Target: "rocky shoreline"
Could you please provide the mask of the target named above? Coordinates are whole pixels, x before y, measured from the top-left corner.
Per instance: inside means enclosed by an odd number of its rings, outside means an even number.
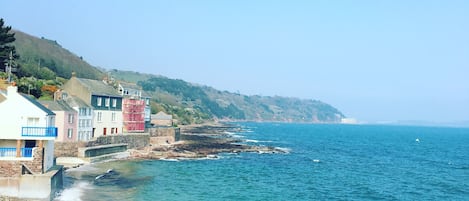
[[[234,125],[217,123],[215,124],[194,125],[186,126],[181,126],[181,140],[175,143],[148,147],[137,150],[129,150],[132,158],[147,159],[161,159],[202,158],[216,158],[218,153],[236,153],[245,152],[268,153],[285,153],[285,151],[274,147],[264,146],[257,146],[244,144],[244,140],[232,136],[231,133],[239,132],[243,129]]]

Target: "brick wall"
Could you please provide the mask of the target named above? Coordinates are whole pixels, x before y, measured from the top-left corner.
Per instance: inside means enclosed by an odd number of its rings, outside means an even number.
[[[32,171],[33,174],[39,174],[43,173],[43,167],[42,163],[43,153],[43,148],[39,148],[37,147],[33,149],[33,160],[19,160],[9,161],[11,160],[0,161],[0,177],[16,177],[21,175],[22,173],[22,165],[25,165],[28,169]]]

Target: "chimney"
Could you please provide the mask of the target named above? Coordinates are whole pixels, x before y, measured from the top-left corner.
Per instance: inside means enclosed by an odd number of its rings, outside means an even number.
[[[58,89],[55,93],[54,91],[54,101],[62,100],[63,96],[61,95],[63,95],[62,90]]]
[[[7,89],[7,96],[9,96],[15,93],[17,93],[17,88],[18,90],[17,86],[8,86]]]

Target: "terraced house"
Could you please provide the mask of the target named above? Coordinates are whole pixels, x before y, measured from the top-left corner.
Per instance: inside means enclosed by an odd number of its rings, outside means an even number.
[[[42,105],[34,99],[25,94],[17,93],[17,86],[9,86],[4,90],[0,90],[0,191],[0,195],[5,196],[17,197],[20,195],[30,198],[48,198],[57,186],[56,184],[62,182],[62,171],[60,167],[54,168],[54,141],[57,136],[57,127],[55,127],[55,120],[56,114]]]
[[[146,99],[142,95],[142,89],[138,85],[134,84],[122,82],[118,84],[118,91],[123,97],[123,117],[124,131],[130,133],[141,132],[145,132],[146,118],[146,106],[147,108]]]
[[[77,141],[77,112],[72,108],[63,100],[58,100],[54,101],[38,101],[43,105],[54,112],[56,114],[55,123],[58,129],[58,133],[56,141],[63,142]]]
[[[102,81],[81,78],[77,78],[73,72],[71,79],[64,84],[63,89],[67,93],[82,100],[93,108],[93,119],[92,126],[93,124],[92,137],[97,137],[107,135],[121,134],[123,132],[122,105],[122,96],[116,92],[118,91]]]
[[[82,100],[76,97],[69,95],[65,93],[60,93],[59,97],[66,101],[67,104],[74,109],[78,113],[77,120],[77,140],[80,141],[89,141],[93,136],[92,137],[93,129],[93,108]]]

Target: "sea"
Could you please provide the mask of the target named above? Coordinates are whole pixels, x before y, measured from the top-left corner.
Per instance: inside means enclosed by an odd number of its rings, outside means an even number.
[[[286,153],[224,153],[217,156],[203,159],[161,160],[120,160],[98,163],[67,170],[65,178],[65,188],[55,200],[69,200],[84,201],[93,200],[169,200],[294,200],[469,200],[469,128],[378,125],[303,124],[287,123],[235,123],[242,128],[239,132],[229,134],[244,141],[243,143],[262,146],[272,146],[286,151]]]

